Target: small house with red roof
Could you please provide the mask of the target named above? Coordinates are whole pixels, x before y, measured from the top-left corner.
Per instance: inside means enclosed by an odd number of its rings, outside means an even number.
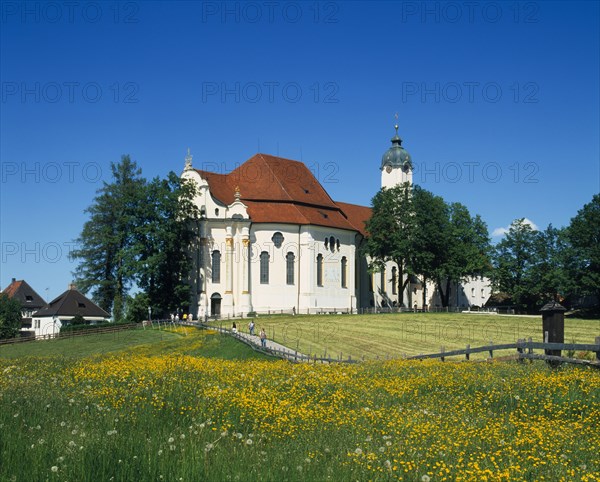
[[[1,292],[8,295],[8,297],[16,300],[21,304],[22,326],[21,331],[29,331],[32,327],[32,315],[37,311],[46,305],[46,303],[40,295],[24,280],[17,280],[13,277],[11,283]]]

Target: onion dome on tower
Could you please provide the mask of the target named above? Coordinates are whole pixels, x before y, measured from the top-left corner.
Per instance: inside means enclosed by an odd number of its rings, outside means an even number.
[[[403,172],[407,172],[413,168],[411,157],[409,153],[402,147],[402,140],[398,134],[398,126],[397,123],[394,127],[396,132],[394,137],[391,139],[392,145],[384,154],[383,153],[380,171],[385,169],[388,173],[393,169],[400,168]]]

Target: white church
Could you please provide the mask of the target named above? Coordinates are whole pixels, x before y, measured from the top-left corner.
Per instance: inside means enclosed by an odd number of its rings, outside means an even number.
[[[380,273],[369,273],[367,259],[360,255],[360,247],[365,237],[365,221],[372,215],[369,207],[334,201],[308,168],[300,162],[264,154],[256,154],[227,175],[192,168],[192,156],[188,152],[182,177],[198,185],[194,201],[201,213],[190,281],[193,295],[190,314],[200,319],[206,316],[245,316],[249,313],[290,312],[302,314],[328,312],[358,312],[369,309],[398,308],[397,267],[391,262]],[[406,182],[412,183],[412,161],[398,134],[396,125],[396,135],[391,139],[392,145],[383,155],[381,165],[381,187],[390,187]],[[484,305],[492,292],[487,279],[475,278],[451,288],[451,306],[466,308]],[[435,288],[431,283],[424,287],[417,277],[412,277],[403,296],[407,309],[434,309],[442,306]],[[427,306],[423,306],[422,289],[426,289]]]

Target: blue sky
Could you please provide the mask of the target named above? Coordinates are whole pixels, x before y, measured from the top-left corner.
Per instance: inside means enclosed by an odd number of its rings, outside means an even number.
[[[85,213],[102,181],[110,181],[110,163],[129,153],[148,178],[182,170],[187,147],[191,148],[195,166],[226,173],[259,151],[306,162],[334,200],[367,205],[380,186],[380,161],[393,135],[394,113],[398,113],[399,132],[415,164],[414,181],[450,201],[459,201],[484,218],[491,233],[497,233],[521,216],[540,227],[565,225],[600,190],[599,141],[600,10],[598,2],[222,2],[1,2],[0,239],[2,246],[0,289],[14,278],[27,280],[43,297],[55,297],[66,288],[75,265],[67,256],[85,221]]]

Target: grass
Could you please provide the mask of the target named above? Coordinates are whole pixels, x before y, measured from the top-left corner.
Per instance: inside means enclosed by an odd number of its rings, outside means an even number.
[[[142,355],[157,355],[174,354],[213,357],[225,359],[265,359],[265,356],[238,342],[227,336],[214,332],[200,334],[197,329],[179,328],[175,330],[138,329],[134,330],[126,330],[108,334],[101,334],[32,342],[19,343],[11,345],[0,345],[0,358],[15,359],[26,357],[51,357],[82,358],[95,355],[117,354],[125,351]]]
[[[371,359],[439,352],[442,345],[447,350],[465,348],[468,343],[473,347],[488,345],[491,340],[496,344],[513,342],[531,337],[535,341],[543,341],[541,317],[451,313],[397,313],[399,314],[294,316],[261,317],[256,320],[257,329],[264,326],[270,339],[303,353],[320,356],[326,353],[333,358],[338,356]],[[600,333],[600,319],[578,319],[566,318],[565,323],[565,342],[592,343]],[[238,328],[247,332],[246,323],[238,323]],[[219,321],[220,326],[229,327],[231,322]],[[473,355],[482,358],[487,354]],[[506,353],[498,352],[495,356]]]
[[[90,355],[0,358],[0,481],[58,480],[175,481],[309,481],[350,480],[463,481],[600,480],[600,370],[569,367],[551,369],[543,363],[453,363],[404,361],[372,362],[356,365],[312,365],[254,359],[227,359],[199,356],[218,353],[226,358],[244,357],[253,351],[231,339],[201,330],[187,333],[150,332],[116,352],[98,353],[99,340],[89,346],[97,351]],[[62,345],[42,344],[55,350]]]

